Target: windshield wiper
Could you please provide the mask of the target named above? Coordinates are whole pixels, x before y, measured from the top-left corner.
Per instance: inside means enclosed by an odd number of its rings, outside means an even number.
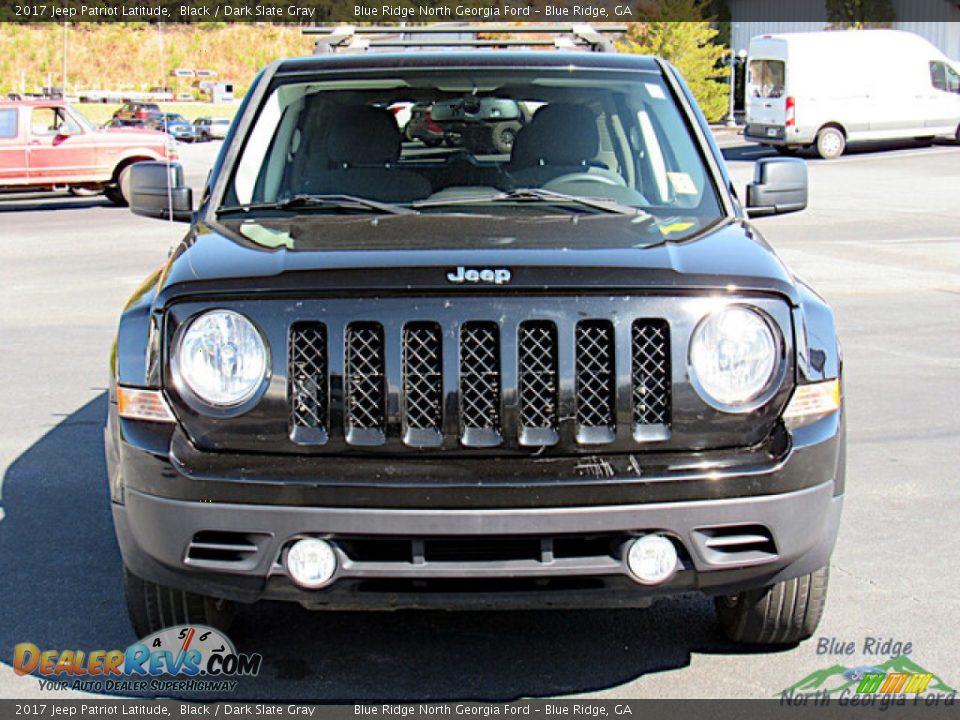
[[[217,211],[218,215],[222,214],[263,210],[287,210],[305,208],[332,209],[344,209],[362,211],[374,210],[383,214],[393,214],[398,215],[417,214],[416,210],[357,196],[337,194],[298,194],[281,200],[270,202],[249,203],[241,205],[220,207]]]
[[[494,194],[446,198],[434,200],[425,200],[412,203],[412,207],[419,209],[436,207],[503,202],[507,201],[518,202],[541,202],[559,204],[575,204],[610,213],[637,216],[644,216],[648,214],[640,208],[622,204],[610,199],[571,195],[537,188],[521,188]]]

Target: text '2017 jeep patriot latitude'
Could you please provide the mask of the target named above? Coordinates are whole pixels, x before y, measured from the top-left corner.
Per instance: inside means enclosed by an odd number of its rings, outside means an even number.
[[[745,216],[800,210],[808,198],[805,164],[789,157],[760,160],[744,204],[735,195],[718,149],[687,86],[672,66],[654,57],[610,53],[473,50],[341,53],[275,62],[256,77],[195,211],[179,166],[154,162],[133,167],[131,210],[192,222],[185,238],[129,302],[121,317],[113,360],[106,444],[112,505],[133,625],[141,635],[178,621],[225,626],[234,603],[280,598],[318,609],[570,607],[643,607],[657,596],[698,591],[715,596],[720,624],[738,642],[789,643],[810,636],[821,615],[844,489],[845,442],[840,353],[831,309],[784,265]],[[490,154],[405,140],[390,105],[440,103],[484,97],[517,103],[529,116],[507,153]]]

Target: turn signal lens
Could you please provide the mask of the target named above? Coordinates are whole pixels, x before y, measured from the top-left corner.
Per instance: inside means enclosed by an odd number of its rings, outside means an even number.
[[[128,419],[143,420],[156,422],[173,423],[175,419],[166,402],[161,391],[117,387],[118,410],[119,416]]]
[[[839,378],[807,385],[798,385],[783,415],[786,426],[791,429],[808,424],[825,416],[839,409],[840,405],[840,383]]]

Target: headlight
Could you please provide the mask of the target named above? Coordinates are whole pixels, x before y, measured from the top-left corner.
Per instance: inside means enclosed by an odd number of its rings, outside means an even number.
[[[181,338],[177,352],[175,370],[186,385],[200,400],[214,406],[236,406],[251,398],[263,382],[267,368],[267,352],[264,340],[252,323],[242,315],[228,310],[215,310],[203,314],[192,320]]]
[[[778,338],[769,322],[757,312],[742,306],[731,306],[707,316],[696,328],[690,342],[689,359],[695,386],[707,402],[723,409],[735,411],[749,409],[748,405],[768,390],[778,364],[780,354]]]

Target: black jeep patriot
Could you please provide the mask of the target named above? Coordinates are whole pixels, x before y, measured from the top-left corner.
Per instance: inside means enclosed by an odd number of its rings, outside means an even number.
[[[684,81],[670,64],[651,56],[528,50],[435,51],[320,55],[276,62],[261,72],[248,92],[195,211],[177,164],[143,163],[132,169],[132,211],[191,222],[187,235],[124,308],[114,349],[106,445],[113,512],[133,624],[140,635],[177,623],[227,624],[233,603],[282,598],[315,609],[643,607],[657,596],[698,591],[713,596],[726,635],[743,642],[790,643],[811,636],[821,616],[844,490],[845,443],[840,350],[830,307],[784,265],[746,216],[800,210],[807,204],[806,168],[790,157],[760,160],[744,201],[737,197],[711,133]],[[504,154],[406,141],[393,108],[480,98],[516,102],[529,118]]]

